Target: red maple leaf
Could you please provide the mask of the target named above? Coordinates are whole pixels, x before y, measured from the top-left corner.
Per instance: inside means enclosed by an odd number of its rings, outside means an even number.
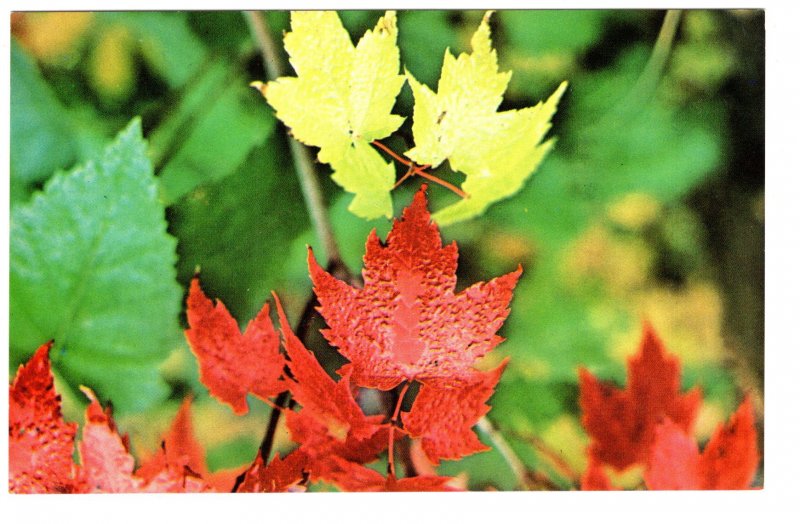
[[[333,457],[330,462],[332,467],[329,476],[330,480],[345,491],[363,492],[412,492],[435,491],[455,491],[457,490],[448,484],[455,480],[451,477],[445,477],[433,475],[426,475],[396,479],[394,475],[384,476],[380,473],[363,465],[337,457]]]
[[[54,381],[48,356],[53,342],[48,342],[40,347],[26,364],[20,367],[9,389],[9,491],[15,493],[43,493],[72,492],[78,490],[77,467],[72,458],[77,425],[65,422],[62,417],[60,396],[55,392]]]
[[[586,491],[604,491],[615,490],[607,474],[602,468],[602,464],[594,457],[590,455],[587,468],[580,480],[581,484],[581,490]]]
[[[309,249],[308,263],[315,292],[320,303],[319,310],[329,326],[322,334],[351,362],[339,370],[340,374],[352,373],[352,378],[358,386],[388,390],[404,381],[444,379],[453,383],[470,378],[476,360],[496,346],[503,339],[495,334],[506,319],[513,290],[522,268],[486,283],[477,283],[459,293],[455,292],[458,249],[455,243],[443,247],[437,226],[430,221],[424,185],[400,220],[396,220],[384,246],[373,229],[367,241],[363,273],[364,285],[361,290],[335,278],[320,267]]]
[[[495,369],[484,373],[475,371],[465,382],[454,387],[445,381],[432,381],[422,386],[409,412],[402,412],[403,427],[411,437],[421,438],[421,445],[427,456],[434,465],[438,465],[441,459],[456,459],[488,449],[471,429],[491,408],[485,403],[491,396],[508,362],[507,358]]]
[[[248,410],[246,398],[249,392],[265,400],[285,390],[285,384],[281,379],[285,361],[279,351],[279,339],[269,316],[269,305],[265,305],[253,320],[249,322],[244,333],[240,332],[237,323],[220,300],[216,305],[202,292],[198,279],[194,278],[191,283],[187,304],[187,319],[190,327],[185,333],[190,346],[200,365],[200,379],[214,397],[231,406],[236,414],[245,414]]]
[[[192,396],[187,396],[182,403],[170,427],[161,440],[161,446],[156,452],[149,456],[140,457],[143,463],[136,471],[136,475],[148,482],[164,474],[165,469],[169,471],[171,476],[182,475],[188,479],[196,478],[203,479],[214,491],[229,492],[242,468],[210,472],[207,465],[205,449],[194,435],[191,412]]]
[[[137,473],[145,477],[162,468],[162,463],[172,464],[180,468],[188,468],[204,478],[209,477],[205,459],[205,451],[194,435],[191,419],[191,397],[187,396],[182,403],[168,431],[161,439],[161,449],[151,456],[144,459]]]
[[[297,449],[282,458],[277,453],[265,468],[261,454],[258,454],[255,461],[246,472],[244,479],[236,491],[256,493],[273,492],[303,491],[304,487],[299,484],[306,479],[307,473],[308,456],[301,450]]]
[[[702,395],[697,387],[684,395],[680,395],[680,365],[678,359],[667,355],[662,343],[649,324],[645,324],[643,336],[639,352],[628,361],[628,386],[623,389],[601,382],[586,369],[580,369],[580,405],[583,412],[582,422],[591,438],[590,455],[620,471],[635,463],[646,464],[655,435],[655,426],[665,418],[669,418],[686,432],[692,430]]]
[[[738,490],[750,488],[755,476],[760,459],[757,446],[757,438],[751,401],[747,397],[727,423],[719,426],[701,454],[696,441],[672,420],[666,419],[656,429],[654,443],[648,467],[644,475],[648,490],[678,490],[682,489],[705,490]]]
[[[346,374],[337,383],[325,371],[314,356],[291,330],[279,299],[275,296],[277,309],[292,378],[288,380],[288,386],[295,400],[303,407],[298,411],[285,411],[286,422],[294,441],[300,443],[300,448],[309,458],[311,480],[326,479],[330,456],[337,456],[360,463],[376,460],[377,454],[387,448],[389,439],[389,426],[383,423],[383,415],[366,416],[354,398],[349,378]]]
[[[104,410],[90,388],[81,388],[91,401],[85,412],[85,419],[79,450],[81,461],[82,477],[87,491],[97,493],[175,492],[198,492],[211,490],[206,483],[193,473],[167,460],[166,454],[158,455],[156,464],[161,465],[160,469],[152,465],[142,472],[134,471],[135,460],[128,450],[127,440],[119,435],[109,409]]]

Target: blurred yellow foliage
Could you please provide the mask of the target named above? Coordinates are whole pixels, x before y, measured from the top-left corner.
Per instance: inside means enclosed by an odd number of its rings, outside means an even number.
[[[541,435],[542,441],[565,461],[574,472],[579,473],[584,471],[587,466],[587,458],[586,451],[589,441],[578,420],[570,415],[564,414],[554,420]]]
[[[661,211],[661,205],[655,198],[647,193],[627,193],[619,199],[609,204],[607,211],[607,215],[611,221],[621,226],[630,230],[639,230],[655,221]]]
[[[662,287],[655,287],[644,292],[635,297],[631,307],[634,313],[650,322],[664,342],[669,353],[676,355],[684,365],[691,366],[721,362],[724,355],[724,343],[721,335],[722,325],[722,300],[717,289],[709,283],[701,282],[690,284],[685,288],[676,290]],[[638,344],[641,337],[641,326],[636,322],[628,331],[612,338],[610,353],[614,358],[623,361],[638,350]]]
[[[567,281],[579,288],[584,286],[594,280],[600,281],[606,285],[608,292],[615,296],[625,295],[645,285],[648,280],[654,259],[654,254],[651,247],[639,238],[615,236],[605,227],[601,225],[589,226],[586,231],[565,253],[564,275]]]
[[[643,482],[644,466],[640,465],[634,465],[629,467],[621,472],[617,472],[613,467],[605,466],[604,464],[603,469],[607,475],[613,486],[622,489],[641,489]]]
[[[133,60],[132,51],[134,40],[126,27],[119,25],[108,27],[100,36],[90,55],[88,70],[92,86],[103,98],[120,101],[127,99],[133,91],[135,67]]]
[[[700,441],[708,440],[720,424],[724,424],[727,420],[727,416],[723,407],[718,403],[705,400],[701,405],[697,418],[694,435]]]
[[[58,63],[66,60],[68,56],[76,56],[77,44],[89,27],[93,19],[93,14],[89,12],[33,12],[29,13],[13,13],[12,18],[12,33],[24,47],[38,59],[47,63]]]

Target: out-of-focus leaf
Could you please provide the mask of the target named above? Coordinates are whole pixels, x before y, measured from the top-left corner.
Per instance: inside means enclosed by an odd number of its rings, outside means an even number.
[[[167,235],[163,208],[157,200],[157,189],[137,119],[107,148],[102,156],[70,172],[56,175],[28,205],[16,207],[11,215],[10,276],[10,350],[12,363],[23,360],[39,342],[56,339],[52,355],[55,367],[71,386],[90,385],[122,411],[141,410],[163,399],[167,392],[156,368],[180,333],[177,324],[181,292],[175,281],[175,240]]]
[[[441,62],[440,57],[444,56],[444,52],[447,48],[456,49],[458,42],[458,35],[447,19],[448,12],[439,10],[415,10],[399,12],[398,23],[399,28],[398,41],[404,66],[421,82],[427,85],[434,85],[438,79],[441,68]]]
[[[614,11],[604,10],[581,9],[583,10],[503,10],[499,12],[500,21],[507,32],[509,43],[535,55],[549,52],[568,53],[580,53],[602,36],[604,23]]]
[[[267,107],[260,103],[257,94],[243,83],[235,82],[220,85],[212,81],[205,81],[197,89],[209,89],[205,93],[191,94],[191,100],[184,101],[184,107],[198,108],[195,113],[184,113],[189,119],[190,130],[185,138],[181,134],[186,132],[182,125],[176,129],[171,139],[181,141],[159,173],[164,199],[170,205],[204,182],[220,181],[236,171],[254,147],[264,143],[274,127],[274,120]],[[215,68],[212,77],[217,78],[218,71],[225,68],[220,65]],[[202,100],[198,107],[194,104]],[[169,125],[176,125],[174,120]],[[158,138],[163,139],[165,133]]]
[[[295,174],[288,153],[278,147],[274,138],[268,140],[265,146],[256,147],[237,171],[221,181],[203,183],[170,208],[170,230],[178,239],[178,278],[187,286],[196,268],[200,268],[203,285],[209,294],[222,299],[236,318],[252,318],[268,298],[271,291],[285,286],[288,271],[296,269],[289,266],[286,254],[289,244],[307,227],[308,221]],[[304,281],[308,281],[304,252],[298,263]]]
[[[180,12],[149,11],[123,12],[98,12],[101,22],[112,24],[121,24],[131,31],[149,65],[173,88],[182,87],[198,72],[206,57],[206,49],[201,40],[192,32],[188,23],[186,13]]]
[[[55,170],[69,167],[76,159],[76,147],[68,112],[42,77],[35,63],[13,39],[11,45],[11,76],[10,93],[11,97],[10,166],[12,187],[18,184],[24,185],[41,181],[49,177]]]

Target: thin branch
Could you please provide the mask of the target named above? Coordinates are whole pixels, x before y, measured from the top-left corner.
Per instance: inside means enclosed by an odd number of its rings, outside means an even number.
[[[560,454],[548,445],[545,441],[538,437],[531,435],[523,435],[512,431],[512,435],[518,438],[529,442],[538,452],[549,460],[555,469],[566,478],[570,480],[573,484],[577,484],[580,480],[580,476]]]
[[[488,436],[493,443],[495,447],[501,454],[513,472],[518,486],[525,489],[529,489],[527,470],[520,458],[516,454],[502,435],[492,424],[485,415],[478,422],[477,427]]]
[[[681,16],[681,10],[668,10],[664,18],[650,57],[642,72],[634,85],[612,113],[613,114],[623,114],[636,109],[653,95],[661,78],[673,45],[674,38],[677,32]]]
[[[308,149],[293,138],[289,136],[289,143],[292,156],[296,169],[301,188],[316,236],[324,248],[328,263],[333,263],[342,259],[331,227],[314,166],[314,161]],[[253,37],[257,42],[268,78],[273,80],[283,75],[284,69],[272,36],[261,13],[256,11],[245,11],[244,15]]]
[[[661,77],[672,47],[672,45],[679,23],[681,15],[681,10],[668,10],[665,16],[650,58],[636,84],[629,95],[630,98],[646,97],[650,95],[655,89]]]

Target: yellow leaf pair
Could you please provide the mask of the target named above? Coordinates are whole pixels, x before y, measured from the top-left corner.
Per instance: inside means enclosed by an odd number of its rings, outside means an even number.
[[[333,179],[346,190],[356,195],[348,210],[366,219],[392,215],[391,193],[396,177],[394,165],[385,162],[369,142],[391,135],[405,119],[391,113],[397,95],[407,76],[415,98],[413,133],[416,146],[405,153],[414,162],[435,167],[448,159],[452,169],[467,175],[461,189],[469,196],[433,214],[434,218],[441,226],[481,215],[489,205],[518,191],[552,146],[552,140],[540,143],[550,127],[550,120],[566,87],[564,82],[545,103],[520,110],[497,112],[512,73],[498,73],[496,52],[492,47],[487,13],[472,39],[473,54],[462,53],[457,59],[446,50],[438,94],[420,83],[409,73],[400,76],[396,15],[390,10],[354,47],[336,12],[292,12],[291,19],[292,31],[285,36],[285,46],[297,77],[283,77],[269,83],[263,91],[268,102],[299,141],[320,148],[318,159],[333,167]]]

